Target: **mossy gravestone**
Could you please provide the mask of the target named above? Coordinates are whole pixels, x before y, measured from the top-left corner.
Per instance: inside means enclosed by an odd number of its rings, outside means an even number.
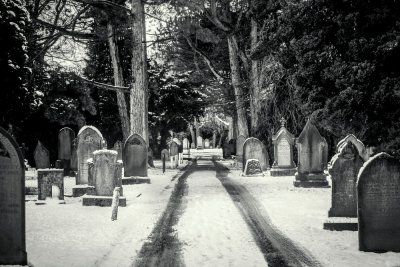
[[[25,202],[24,198],[25,180],[24,167],[22,154],[15,141],[4,129],[0,127],[0,237],[0,264],[27,265],[27,260],[25,234]]]
[[[364,251],[382,252],[389,251],[400,252],[400,162],[396,159],[385,153],[380,153],[369,159],[363,166],[359,173],[357,184],[358,200],[359,250]]]
[[[41,169],[50,168],[50,154],[49,152],[39,140],[38,143],[35,149],[34,154],[34,158],[36,166],[36,169]]]
[[[124,175],[124,177],[148,177],[147,167],[148,155],[147,157],[148,150],[147,145],[144,139],[140,135],[136,134],[131,134],[125,142],[123,150]]]
[[[254,159],[258,160],[261,167],[262,171],[267,171],[267,170],[269,166],[269,159],[267,151],[264,145],[259,139],[253,137],[250,137],[244,142],[243,147],[243,163],[242,170],[244,173],[245,169],[245,165],[249,159]]]

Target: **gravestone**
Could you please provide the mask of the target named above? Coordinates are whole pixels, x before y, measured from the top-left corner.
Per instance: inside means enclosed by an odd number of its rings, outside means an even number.
[[[370,159],[364,164],[359,173],[357,183],[358,202],[359,250],[364,251],[382,252],[389,251],[400,252],[400,162],[396,159],[385,153],[379,153]]]
[[[231,151],[232,155],[236,155],[236,139],[231,139],[228,141],[228,145],[229,143],[231,147]]]
[[[90,193],[90,195],[83,196],[82,201],[83,206],[111,206],[114,188],[119,186],[121,195],[119,201],[119,206],[126,206],[126,198],[123,197],[121,173],[122,163],[117,160],[118,154],[116,151],[103,149],[104,150],[98,150],[93,153],[93,157],[90,168],[89,185],[95,187]]]
[[[77,155],[78,171],[76,179],[76,185],[83,185],[88,184],[88,167],[87,160],[93,157],[93,153],[94,151],[102,149],[103,138],[102,135],[98,129],[92,126],[83,126],[80,130],[77,136]]]
[[[113,148],[113,150],[117,151],[118,154],[117,157],[118,160],[122,160],[122,155],[123,145],[122,141],[119,141],[119,140],[115,142]]]
[[[286,121],[283,117],[281,120],[281,127],[276,134],[272,136],[272,142],[274,146],[274,162],[270,172],[271,176],[290,176],[296,174],[296,168],[295,164],[293,160],[293,148],[295,140],[295,137],[287,130],[285,126]]]
[[[151,168],[155,168],[153,158],[153,151],[149,146],[148,151],[148,164]]]
[[[204,148],[203,145],[203,138],[201,136],[197,136],[197,149],[203,149]]]
[[[162,160],[164,156],[167,162],[168,161],[170,160],[170,157],[168,149],[163,149],[161,152],[161,158]]]
[[[194,142],[192,142],[190,147],[192,148],[190,149],[196,149],[196,146]]]
[[[332,206],[329,211],[328,214],[329,219],[324,224],[324,229],[335,230],[357,230],[357,219],[348,219],[345,222],[340,219],[335,218],[338,217],[342,217],[357,218],[357,190],[356,185],[358,173],[364,162],[358,153],[358,150],[352,142],[349,141],[342,146],[338,154],[335,155],[330,168],[329,171],[332,181]]]
[[[205,139],[204,142],[204,147],[205,149],[209,149],[210,147],[210,143],[209,139]]]
[[[264,176],[260,162],[258,159],[248,159],[244,165],[245,165],[243,174],[241,175],[244,176],[250,176],[248,177],[257,176]]]
[[[71,170],[76,171],[78,170],[77,155],[77,139],[75,138],[72,143],[72,147],[71,164]]]
[[[299,187],[330,187],[326,178],[327,175],[323,172],[327,165],[327,144],[325,139],[320,134],[317,128],[308,120],[303,130],[297,139],[296,143],[298,151],[298,169],[295,177],[294,186]]]
[[[246,139],[243,135],[240,135],[236,140],[236,157],[238,160],[238,162],[242,162],[243,158],[243,146]]]
[[[59,190],[59,194],[58,199],[60,200],[64,200],[64,173],[63,169],[40,169],[37,171],[38,181],[38,200],[46,200],[47,197],[52,197],[52,187],[53,185],[57,186]]]
[[[178,166],[179,158],[179,147],[177,143],[173,141],[172,141],[170,145],[170,152],[171,168],[176,168]]]
[[[360,156],[363,160],[364,162],[368,160],[369,158],[369,154],[363,143],[359,140],[352,134],[350,134],[346,136],[346,137],[339,141],[336,147],[336,153],[339,153],[340,148],[346,144],[349,141],[354,144],[357,149],[357,151]]]
[[[148,177],[147,169],[147,165],[148,157],[147,158],[148,150],[147,145],[144,139],[140,135],[136,134],[131,134],[125,142],[123,150],[124,175],[126,177]]]
[[[184,138],[182,144],[183,142],[183,149],[185,150],[189,150],[190,148],[189,140],[186,138]]]
[[[25,184],[25,169],[22,154],[17,144],[7,131],[0,127],[0,215],[0,230],[1,234],[0,243],[0,264],[9,265],[26,265],[27,261],[25,232],[25,198],[24,194]]]
[[[65,176],[69,175],[71,168],[71,160],[73,149],[72,143],[75,138],[75,134],[73,130],[72,129],[68,127],[64,127],[59,131],[58,138],[58,160],[62,160],[63,164],[64,174]]]
[[[50,154],[49,152],[39,140],[38,143],[35,149],[34,154],[34,158],[36,166],[36,169],[41,169],[50,168]]]
[[[232,145],[228,143],[224,143],[223,148],[223,157],[226,159],[231,158],[232,152]]]
[[[259,139],[252,137],[251,137],[247,139],[246,140],[243,145],[243,163],[242,170],[244,173],[245,169],[245,165],[249,159],[254,159],[258,160],[261,167],[262,171],[267,171],[267,170],[269,166],[269,159],[267,151],[264,145]]]

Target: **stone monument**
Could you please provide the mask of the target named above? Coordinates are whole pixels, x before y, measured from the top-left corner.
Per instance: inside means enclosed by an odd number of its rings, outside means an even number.
[[[253,137],[249,137],[251,138],[246,139],[242,147],[243,147],[243,164],[242,169],[243,173],[245,170],[245,166],[248,160],[250,159],[254,159],[258,160],[261,167],[262,171],[266,171],[269,167],[269,159],[267,151],[264,145],[259,139]]]
[[[369,154],[363,143],[359,140],[352,134],[350,134],[346,136],[346,137],[339,141],[336,147],[336,153],[339,153],[340,148],[346,144],[349,141],[354,144],[354,145],[357,149],[358,153],[365,163],[369,158]]]
[[[367,251],[380,252],[391,251],[400,252],[400,162],[396,159],[385,153],[380,153],[370,158],[359,171],[357,183],[358,203],[358,219],[359,251]]]
[[[41,169],[50,168],[50,154],[49,152],[39,140],[38,142],[34,152],[34,156],[36,167],[36,169]]]
[[[296,143],[298,151],[298,170],[295,176],[294,186],[299,187],[329,187],[328,181],[326,179],[326,175],[324,171],[327,165],[327,144],[325,139],[320,134],[317,128],[308,120],[303,130],[298,138],[297,137]]]
[[[7,131],[0,127],[0,215],[0,230],[1,234],[0,243],[0,264],[5,265],[27,265],[27,260],[25,230],[25,198],[24,194],[25,184],[25,171],[22,153],[17,144]]]
[[[197,136],[197,149],[203,149],[204,148],[203,145],[203,138],[201,136]]]
[[[145,183],[150,183],[150,179],[148,177],[147,167],[148,155],[148,150],[147,145],[144,139],[140,135],[136,134],[131,134],[125,142],[123,149],[123,155],[124,173],[123,184]]]
[[[178,167],[179,159],[179,146],[176,142],[172,141],[170,145],[170,155],[171,165],[171,169]]]
[[[64,171],[64,175],[67,176],[69,175],[71,168],[71,160],[73,149],[73,140],[75,139],[75,135],[74,131],[70,128],[68,127],[64,127],[59,131],[58,138],[58,159],[63,161],[62,162]]]
[[[270,172],[271,176],[293,176],[296,172],[296,168],[295,164],[293,160],[293,150],[295,139],[295,137],[287,130],[285,126],[286,121],[283,117],[280,121],[281,123],[281,127],[276,134],[272,136],[272,140],[274,147],[274,162]]]
[[[60,200],[59,204],[64,204],[64,170],[62,169],[38,169],[37,173],[38,179],[38,200],[41,201],[45,201],[47,197],[52,197],[52,189],[53,185],[57,186],[59,191],[58,199]],[[44,202],[40,203],[44,205]]]
[[[248,159],[244,165],[244,170],[242,174],[242,176],[252,177],[255,176],[265,176],[262,170],[262,168],[259,160],[257,159]]]

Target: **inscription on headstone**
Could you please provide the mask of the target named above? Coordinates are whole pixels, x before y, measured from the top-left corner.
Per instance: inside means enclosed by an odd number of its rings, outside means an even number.
[[[49,152],[39,140],[38,143],[34,152],[34,157],[36,165],[36,169],[41,169],[50,168],[50,154]]]
[[[1,234],[0,243],[0,264],[9,265],[14,264],[27,265],[27,260],[25,234],[25,198],[24,194],[25,184],[25,179],[23,159],[22,154],[15,141],[4,129],[0,127],[0,230]]]
[[[286,140],[288,139],[281,139],[279,143],[278,141],[277,147],[278,151],[277,156],[278,154],[278,165],[284,166],[288,166],[291,165],[291,148],[289,142]]]
[[[263,172],[259,160],[255,159],[248,159],[246,162],[244,170],[244,175],[247,176],[258,176],[263,175]]]
[[[143,177],[147,177],[147,163],[148,159],[147,155],[148,151],[147,145],[144,139],[140,135],[136,134],[131,134],[125,142],[123,150],[124,175],[126,177],[136,176]]]
[[[358,202],[359,238],[359,249],[362,251],[372,251],[376,252],[393,251],[400,252],[400,162],[396,159],[385,153],[380,153],[369,159],[363,166],[359,173],[357,182]]]
[[[256,138],[252,137],[250,137],[244,142],[243,147],[243,162],[242,171],[244,171],[246,162],[250,159],[254,159],[258,160],[261,167],[262,171],[266,171],[268,169],[269,165],[269,159],[266,148],[262,142]]]

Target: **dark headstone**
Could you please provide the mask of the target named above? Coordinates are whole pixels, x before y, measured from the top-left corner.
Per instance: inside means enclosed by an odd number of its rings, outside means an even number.
[[[272,140],[274,147],[274,161],[273,165],[271,169],[271,176],[287,176],[294,175],[296,171],[295,164],[293,160],[293,149],[295,138],[285,127],[284,124],[282,126],[276,134],[272,136]]]
[[[46,197],[52,197],[52,187],[53,185],[57,186],[59,190],[59,194],[58,199],[60,200],[64,200],[64,174],[62,169],[42,169],[37,171],[38,179],[38,200],[46,200]]]
[[[357,183],[358,201],[359,249],[362,251],[369,251],[380,252],[391,251],[400,252],[400,162],[396,159],[385,153],[379,153],[367,161],[360,170]]]
[[[70,160],[72,155],[73,148],[72,144],[74,139],[75,139],[75,134],[72,129],[68,127],[64,127],[59,131],[58,138],[58,159],[63,160]]]
[[[332,206],[328,214],[329,217],[357,217],[357,197],[356,182],[358,173],[364,162],[358,153],[357,149],[351,142],[347,142],[341,149],[339,153],[332,163],[332,165],[329,169],[332,181]]]
[[[0,231],[1,235],[0,242],[0,264],[9,265],[27,265],[27,260],[25,234],[25,198],[24,194],[25,182],[25,171],[22,154],[17,144],[7,131],[0,127],[0,215]]]
[[[298,151],[298,170],[295,176],[296,180],[293,184],[297,187],[329,187],[324,170],[327,165],[327,144],[325,139],[320,134],[317,128],[308,120],[296,143]]]
[[[71,170],[76,171],[78,170],[77,155],[77,140],[76,137],[73,141],[72,146],[72,152],[70,164],[71,166]]]
[[[179,151],[179,145],[173,141],[172,143],[171,141],[170,148],[170,155],[171,157],[176,156],[178,155]]]
[[[260,162],[258,159],[248,159],[244,165],[245,165],[243,174],[245,175],[243,176],[264,176]]]
[[[78,144],[77,149],[77,153],[78,173],[76,179],[76,185],[88,184],[88,167],[87,160],[93,157],[93,153],[94,151],[102,149],[103,138],[102,135],[98,129],[92,126],[85,126],[80,129],[77,138],[77,142]]]
[[[232,154],[232,145],[228,143],[225,143],[223,146],[223,157],[226,159],[230,158]]]
[[[118,155],[117,158],[118,160],[122,160],[122,155],[123,145],[122,141],[116,141],[114,145],[113,150],[117,151]]]
[[[228,141],[229,142],[227,143],[231,145],[231,149],[232,155],[236,155],[236,139],[231,139]]]
[[[41,169],[50,168],[50,154],[49,152],[43,145],[39,140],[38,143],[36,147],[34,152],[34,156],[36,167],[36,169]]]
[[[147,177],[147,163],[148,159],[147,154],[148,150],[147,149],[147,145],[144,139],[140,135],[136,134],[131,134],[125,142],[123,150],[124,175],[124,177],[138,176],[141,177]]]
[[[261,167],[262,171],[267,171],[267,170],[269,166],[269,159],[267,151],[264,145],[259,139],[252,137],[251,137],[246,140],[245,141],[242,147],[243,147],[243,163],[242,170],[244,173],[245,169],[245,165],[249,159],[254,159],[258,160]]]

